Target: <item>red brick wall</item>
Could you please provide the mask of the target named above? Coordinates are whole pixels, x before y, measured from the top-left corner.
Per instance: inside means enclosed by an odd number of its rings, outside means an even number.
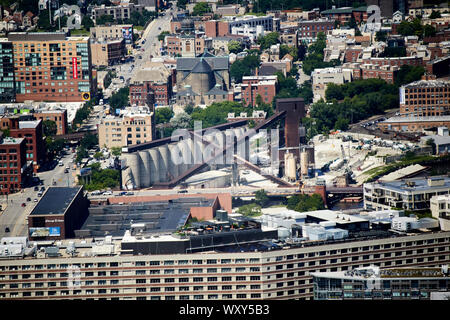
[[[217,33],[218,33],[217,36],[227,36],[229,33],[229,26],[228,22],[220,21],[218,22]]]

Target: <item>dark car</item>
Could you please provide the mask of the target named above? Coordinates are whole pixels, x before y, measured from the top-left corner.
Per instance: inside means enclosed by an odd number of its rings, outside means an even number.
[[[39,187],[37,186],[35,186],[34,189],[34,191],[39,191]]]
[[[41,187],[40,190],[41,191],[45,191],[45,187]]]
[[[10,231],[9,227],[6,227],[5,230],[6,233],[10,232]]]
[[[26,205],[26,203],[22,203],[22,205],[20,206],[25,207]]]
[[[26,200],[27,201],[31,201],[31,198],[28,197]]]

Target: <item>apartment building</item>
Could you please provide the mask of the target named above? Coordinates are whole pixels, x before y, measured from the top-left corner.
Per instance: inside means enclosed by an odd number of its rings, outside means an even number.
[[[331,19],[338,20],[339,24],[343,25],[351,21],[352,16],[358,24],[362,22],[366,22],[368,18],[367,7],[363,7],[356,8],[348,7],[334,8],[326,10],[320,12],[321,16]]]
[[[447,115],[450,110],[450,81],[436,80],[420,80],[405,85],[400,88],[400,116],[407,116],[422,117]]]
[[[423,66],[423,61],[422,57],[410,56],[406,57],[371,57],[363,58],[363,63],[366,64],[371,64],[380,66],[387,65],[401,67],[402,65],[417,66]]]
[[[165,44],[167,51],[170,56],[185,57],[194,57],[199,55],[203,53],[206,49],[210,49],[212,46],[212,39],[196,35],[169,35],[165,37]]]
[[[66,37],[64,32],[44,33],[19,33],[13,32],[8,34],[8,40],[13,43],[14,53],[16,102],[23,102],[27,100],[62,102],[80,102],[89,99],[96,87],[91,69],[91,55],[88,37]]]
[[[450,195],[441,195],[437,196],[433,196],[430,200],[430,209],[433,217],[439,220],[441,230],[446,231],[450,231]]]
[[[118,116],[108,116],[102,120],[98,127],[99,146],[108,148],[117,147],[125,147],[130,145],[134,145],[152,141],[154,136],[154,131],[155,129],[153,108],[145,107],[131,107],[127,108]]]
[[[94,21],[99,17],[105,15],[109,15],[113,16],[114,20],[121,20],[130,19],[133,12],[137,12],[142,13],[144,9],[144,5],[135,4],[130,2],[128,3],[121,3],[115,6],[108,6],[102,5],[98,7],[94,7],[92,10],[92,18]]]
[[[14,61],[13,44],[7,39],[0,39],[0,102],[15,102],[15,89],[14,66]]]
[[[325,99],[325,94],[328,83],[341,84],[353,81],[352,80],[353,73],[351,69],[347,69],[339,67],[329,68],[316,69],[312,72],[311,76],[312,80],[312,86],[314,97],[313,99],[315,103],[321,99]]]
[[[24,138],[3,137],[3,134],[0,134],[0,194],[4,195],[20,191],[22,189],[23,185],[32,174],[32,168],[27,164],[26,151],[26,143]]]
[[[448,264],[440,268],[393,268],[381,269],[378,267],[372,266],[364,268],[359,268],[342,272],[322,272],[312,274],[314,290],[314,300],[412,300],[430,300],[432,292],[436,292],[443,291],[448,292],[450,289],[450,277],[448,271]]]
[[[393,84],[398,73],[400,67],[387,65],[380,66],[369,64],[361,64],[360,67],[360,75],[362,79],[383,79],[388,83]]]
[[[260,96],[262,102],[268,104],[272,104],[274,98],[276,94],[277,76],[244,76],[242,79],[241,89],[241,93],[242,101],[245,106],[251,106],[253,107],[257,105],[257,96]]]
[[[213,251],[196,253],[133,255],[121,250],[121,242],[106,238],[102,245],[86,241],[83,247],[69,244],[67,239],[61,243],[68,249],[54,247],[44,249],[36,248],[38,256],[32,259],[25,240],[5,256],[4,250],[7,246],[2,243],[3,254],[0,263],[0,299],[18,300],[61,299],[162,300],[267,299],[312,299],[314,289],[312,274],[316,272],[337,272],[375,265],[382,269],[396,267],[437,267],[450,262],[450,232],[437,232],[374,239],[294,247],[294,245],[267,250],[267,245],[242,246],[234,251]],[[141,245],[154,240],[141,238]],[[163,235],[159,241],[169,240]]]
[[[450,177],[445,176],[441,177],[435,177],[411,179],[398,181],[382,182],[365,183],[363,187],[364,197],[364,208],[370,210],[386,210],[394,208],[398,208],[406,210],[423,211],[430,208],[430,200],[433,196],[450,194]]]
[[[335,20],[329,19],[315,19],[317,20],[303,21],[299,21],[299,27],[298,36],[301,41],[305,41],[310,42],[314,41],[319,33],[321,32],[325,34],[334,29],[335,25]]]

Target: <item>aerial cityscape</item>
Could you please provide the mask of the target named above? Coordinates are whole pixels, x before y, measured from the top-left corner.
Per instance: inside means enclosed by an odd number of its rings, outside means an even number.
[[[0,301],[34,300],[184,300],[188,301],[361,300],[450,300],[450,0],[425,0],[0,0]],[[240,310],[241,305],[234,305],[238,314],[270,315],[269,304]],[[177,310],[179,315],[211,316],[219,310],[186,308]]]

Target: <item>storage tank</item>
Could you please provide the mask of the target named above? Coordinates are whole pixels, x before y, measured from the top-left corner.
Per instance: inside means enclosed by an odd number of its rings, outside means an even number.
[[[143,150],[145,151],[138,151],[141,162],[140,179],[143,188],[144,187],[149,187],[153,183],[151,180],[151,158],[148,150]]]
[[[148,151],[151,163],[150,166],[150,185],[152,185],[155,183],[160,182],[160,172],[161,174],[160,165],[160,158],[159,153],[157,149],[152,149]]]
[[[302,151],[300,154],[300,165],[301,175],[303,176],[307,176],[308,174],[309,159],[309,155],[307,151]]]
[[[178,156],[179,158],[179,149],[177,145],[175,144],[170,144],[172,145],[168,145],[169,163],[169,173],[170,177],[169,180],[171,180],[178,177],[179,175],[179,167],[178,163],[175,163],[175,161],[179,161]]]
[[[161,160],[159,165],[160,171],[160,181],[163,182],[167,182],[168,180],[168,173],[170,169],[170,155],[169,150],[167,145],[164,145],[157,148],[160,155],[160,160]]]
[[[285,175],[290,181],[296,180],[297,165],[296,164],[296,157],[291,153],[285,153],[284,158],[285,156]]]
[[[137,152],[133,152],[126,155],[126,162],[128,166],[130,169],[130,175],[133,179],[134,184],[137,188],[141,188],[140,169],[140,163],[141,161],[139,156]]]

